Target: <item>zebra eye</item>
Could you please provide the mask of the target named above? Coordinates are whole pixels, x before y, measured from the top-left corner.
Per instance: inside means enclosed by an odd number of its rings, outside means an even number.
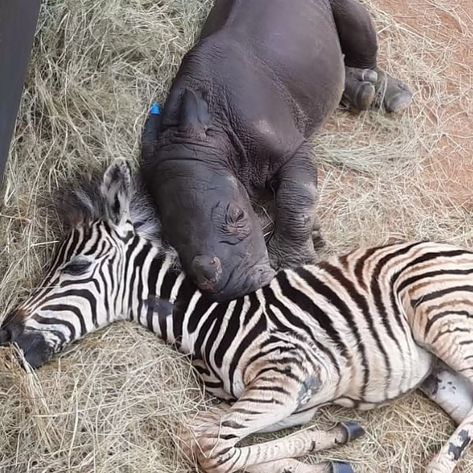
[[[62,273],[76,276],[83,275],[88,269],[92,263],[88,260],[83,258],[75,258],[67,264],[61,269]]]

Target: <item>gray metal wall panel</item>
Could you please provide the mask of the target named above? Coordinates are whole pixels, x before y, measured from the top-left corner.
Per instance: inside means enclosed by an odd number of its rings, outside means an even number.
[[[18,110],[35,32],[40,5],[40,0],[0,0],[0,181],[2,180]]]

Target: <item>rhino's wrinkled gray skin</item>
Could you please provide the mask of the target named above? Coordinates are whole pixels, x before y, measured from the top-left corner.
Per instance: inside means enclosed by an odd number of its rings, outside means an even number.
[[[411,95],[404,85],[377,70],[377,42],[372,23],[365,9],[353,0],[217,0],[203,29],[200,40],[184,58],[170,91],[161,119],[153,115],[147,122],[143,138],[143,168],[145,180],[160,212],[165,237],[177,249],[184,267],[199,288],[218,300],[234,298],[266,284],[274,274],[270,264],[274,267],[298,265],[314,261],[314,238],[319,237],[314,212],[317,199],[316,170],[308,141],[341,102],[361,111],[377,103],[389,111],[398,111],[410,102]],[[269,190],[274,194],[274,231],[268,243],[269,258],[261,228],[250,203]]]

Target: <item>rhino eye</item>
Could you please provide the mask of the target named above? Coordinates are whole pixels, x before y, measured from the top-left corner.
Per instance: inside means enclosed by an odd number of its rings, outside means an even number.
[[[244,210],[241,208],[237,206],[233,205],[229,205],[227,209],[227,213],[226,217],[227,223],[231,225],[234,224],[242,224],[245,219],[246,215]]]
[[[71,261],[64,266],[61,271],[65,274],[76,276],[82,275],[86,273],[92,263],[89,260],[81,258],[76,258]]]

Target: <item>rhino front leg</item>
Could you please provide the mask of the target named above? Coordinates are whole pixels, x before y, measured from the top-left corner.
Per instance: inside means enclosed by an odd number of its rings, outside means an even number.
[[[332,10],[338,33],[342,50],[345,56],[346,75],[345,84],[345,89],[341,103],[354,110],[366,110],[372,107],[381,108],[388,112],[399,112],[409,106],[412,101],[412,94],[406,85],[399,80],[392,77],[377,67],[378,42],[374,25],[366,8],[356,0],[331,0]]]
[[[323,247],[323,240],[320,233],[320,227],[315,215],[315,211],[318,198],[317,185],[317,173],[315,164],[311,155],[311,150],[308,144],[304,143],[290,160],[280,169],[272,186],[275,192],[275,204],[276,202],[274,232],[268,244],[268,248],[271,264],[277,269],[291,267],[313,263],[316,258],[315,247]]]

